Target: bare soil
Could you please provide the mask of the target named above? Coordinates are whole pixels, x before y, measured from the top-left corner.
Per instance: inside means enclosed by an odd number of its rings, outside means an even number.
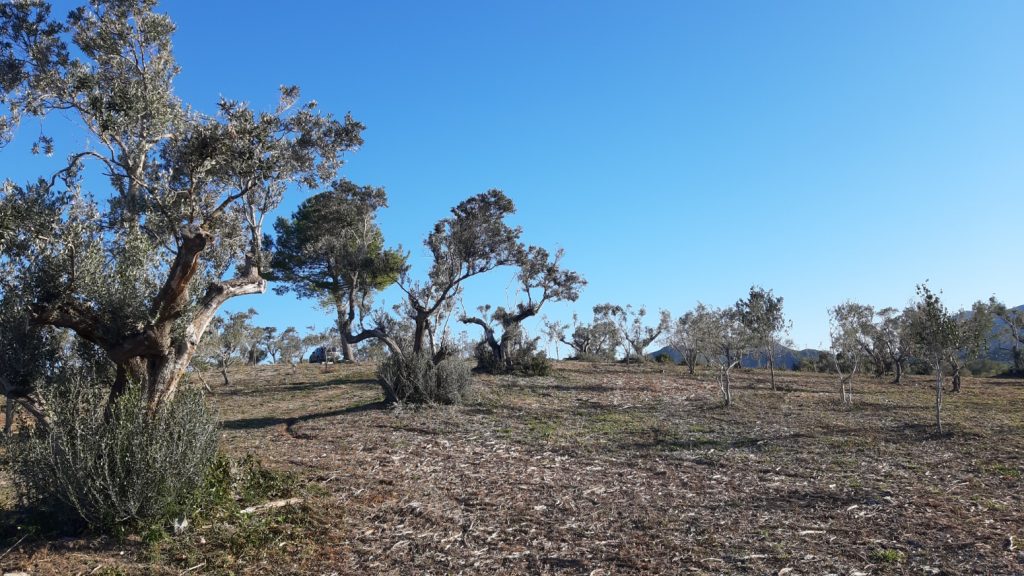
[[[652,364],[641,366],[560,362],[550,378],[475,377],[471,401],[457,407],[385,408],[370,366],[263,367],[235,372],[231,386],[215,386],[213,398],[224,420],[223,448],[235,458],[251,452],[270,468],[296,473],[303,503],[190,527],[183,535],[161,539],[84,537],[44,539],[11,526],[0,538],[0,570],[34,574],[775,574],[1024,574],[1024,386],[1017,380],[966,379],[961,394],[947,395],[943,413],[947,434],[934,433],[934,390],[923,376],[899,386],[865,376],[855,381],[853,406],[841,405],[837,383],[828,375],[781,373],[782,391],[770,391],[764,370],[739,373],[732,407],[722,408],[718,387],[709,375],[688,376],[682,368]],[[0,520],[12,522],[19,517],[9,510]],[[5,479],[7,508],[14,507]]]

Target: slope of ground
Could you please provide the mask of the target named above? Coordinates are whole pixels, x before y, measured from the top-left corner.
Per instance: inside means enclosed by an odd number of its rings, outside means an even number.
[[[269,467],[296,473],[305,502],[227,522],[193,526],[185,535],[152,543],[91,538],[51,540],[11,537],[0,543],[0,568],[39,574],[523,574],[1024,574],[1024,492],[1024,388],[1017,380],[966,380],[963,394],[948,396],[944,414],[951,435],[933,435],[933,391],[923,379],[899,387],[867,377],[856,384],[854,406],[842,407],[832,380],[822,375],[785,373],[780,379],[787,391],[771,392],[761,371],[740,373],[733,408],[721,408],[716,383],[676,367],[602,365],[562,362],[551,377],[530,379],[476,377],[473,399],[466,406],[386,409],[369,368],[349,366],[247,369],[235,374],[233,384],[213,389],[224,423],[223,448],[236,457],[254,453]]]

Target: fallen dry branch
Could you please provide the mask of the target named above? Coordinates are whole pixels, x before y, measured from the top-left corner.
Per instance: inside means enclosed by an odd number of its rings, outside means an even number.
[[[281,499],[272,501],[258,505],[248,507],[240,511],[241,514],[250,514],[262,512],[268,510],[301,503],[304,502],[304,498],[298,497],[292,497],[294,498]]]

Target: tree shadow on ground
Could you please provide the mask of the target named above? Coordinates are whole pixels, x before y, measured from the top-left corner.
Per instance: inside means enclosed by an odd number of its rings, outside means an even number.
[[[883,427],[885,442],[892,444],[922,444],[930,442],[940,442],[958,439],[963,441],[985,439],[986,436],[966,429],[955,422],[943,421],[943,432],[939,435],[935,422],[926,422],[915,423],[909,422]]]
[[[893,493],[883,490],[874,490],[859,488],[840,490],[828,490],[809,488],[793,488],[775,492],[769,492],[762,495],[758,500],[758,511],[787,511],[797,509],[810,509],[825,512],[852,506],[865,507],[879,506],[884,504],[884,498],[890,497]]]
[[[571,392],[586,392],[603,393],[619,391],[623,388],[620,386],[596,384],[564,384],[556,383],[549,385],[532,385],[531,388]]]
[[[313,391],[334,388],[344,386],[380,386],[377,380],[364,378],[355,380],[345,379],[335,379],[327,381],[319,381],[305,382],[298,384],[278,383],[255,384],[247,386],[241,386],[233,385],[232,389],[227,390],[221,389],[214,391],[215,395],[220,396],[273,396],[285,392],[294,392]]]
[[[381,400],[335,410],[308,414],[300,416],[284,417],[266,417],[244,418],[223,421],[222,427],[227,430],[251,430],[284,425],[290,428],[298,424],[320,419],[372,411],[382,411],[387,409],[387,404]]]

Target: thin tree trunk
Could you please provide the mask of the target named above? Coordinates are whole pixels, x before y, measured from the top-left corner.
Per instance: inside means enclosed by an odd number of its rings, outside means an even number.
[[[724,406],[729,407],[731,404],[731,395],[730,378],[727,370],[720,375],[720,379],[723,396]]]
[[[942,406],[943,380],[941,368],[936,368],[936,401],[935,405],[936,423],[939,436],[942,434],[941,407]]]
[[[894,384],[901,384],[902,382],[903,370],[902,361],[894,361],[895,371],[895,377]]]
[[[225,366],[222,366],[221,371],[225,386],[229,386],[230,384],[228,377],[227,370]]]
[[[200,381],[207,392],[212,393],[212,389],[207,382],[202,374],[199,370],[195,370],[195,374]]]
[[[773,350],[769,347],[768,354],[768,365],[770,370],[770,374],[771,388],[774,392],[777,390],[775,378],[774,361],[774,357]]]

